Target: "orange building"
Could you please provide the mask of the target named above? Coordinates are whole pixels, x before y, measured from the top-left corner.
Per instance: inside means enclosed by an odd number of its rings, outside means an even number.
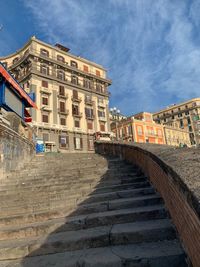
[[[163,126],[154,122],[151,113],[143,112],[137,114],[119,122],[112,124],[111,129],[115,135],[115,138],[118,140],[130,141],[142,143],[150,143],[161,144],[165,144],[165,138]]]

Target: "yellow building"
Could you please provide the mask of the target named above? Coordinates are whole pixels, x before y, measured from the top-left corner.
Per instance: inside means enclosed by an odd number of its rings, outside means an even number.
[[[188,147],[192,146],[191,145],[190,140],[189,131],[180,128],[176,128],[172,126],[167,125],[163,125],[164,132],[165,136],[165,141],[167,145],[176,146],[182,146],[186,145]]]
[[[153,114],[153,117],[156,122],[159,123],[166,125],[173,126],[173,127],[178,128],[184,129],[189,132],[190,139],[190,143],[193,145],[199,145],[200,143],[200,98],[195,98],[179,104],[175,104],[168,107],[160,111]]]
[[[100,136],[105,137],[109,136],[110,132],[109,115],[108,102],[109,104],[109,96],[108,87],[112,83],[106,76],[106,71],[102,66],[80,57],[75,56],[69,53],[69,49],[59,44],[52,46],[32,37],[23,47],[15,53],[5,57],[1,57],[0,60],[13,74],[27,92],[35,94],[38,110],[33,110],[31,115],[33,120],[32,125],[38,138],[42,138],[50,149],[66,151],[82,150],[81,151],[93,150],[93,141],[96,132]]]

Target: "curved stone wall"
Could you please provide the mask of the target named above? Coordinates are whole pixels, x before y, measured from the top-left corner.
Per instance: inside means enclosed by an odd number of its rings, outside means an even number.
[[[194,267],[200,267],[200,149],[178,148],[163,145],[143,144],[125,144],[114,142],[96,142],[95,147],[97,153],[111,155],[115,155],[135,164],[139,165],[157,190],[162,196],[169,211],[173,221],[178,231],[183,244]]]

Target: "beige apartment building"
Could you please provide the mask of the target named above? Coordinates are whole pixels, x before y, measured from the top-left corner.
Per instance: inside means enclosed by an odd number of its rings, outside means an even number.
[[[190,140],[191,145],[197,145],[197,147],[200,143],[200,98],[195,98],[179,104],[175,104],[168,107],[160,111],[153,114],[153,117],[156,122],[162,124],[170,126],[175,126],[173,127],[184,129],[189,132]]]
[[[163,127],[165,138],[165,142],[167,145],[174,146],[185,146],[190,147],[191,145],[189,132],[188,130],[177,127],[175,127],[168,125],[163,125]]]
[[[35,99],[38,109],[32,111],[32,126],[37,137],[43,139],[48,149],[56,151],[58,150],[65,151],[77,151],[75,150],[86,151],[93,150],[93,143],[96,135],[101,138],[110,136],[109,109],[108,110],[109,96],[108,87],[112,83],[106,76],[106,71],[102,66],[80,57],[75,56],[69,53],[69,49],[59,44],[52,46],[32,37],[25,45],[25,46],[13,54],[5,57],[1,57],[0,60],[20,83],[27,92],[35,94]]]

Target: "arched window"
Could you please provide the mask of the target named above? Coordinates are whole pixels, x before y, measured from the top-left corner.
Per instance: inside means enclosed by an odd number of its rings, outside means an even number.
[[[71,66],[75,68],[78,68],[78,66],[77,62],[71,60],[70,63]]]
[[[49,67],[46,65],[45,64],[41,64],[40,67],[40,72],[45,75],[49,75]]]
[[[63,62],[64,64],[65,60],[64,57],[60,55],[57,55],[57,60]]]
[[[65,74],[63,70],[57,70],[57,78],[61,80],[65,80]]]
[[[17,57],[13,59],[13,64],[15,64],[19,59],[19,57]]]
[[[49,57],[49,52],[46,50],[41,48],[40,51],[40,53],[42,56]]]
[[[71,83],[77,85],[78,85],[78,77],[74,75],[72,75],[71,78]]]

